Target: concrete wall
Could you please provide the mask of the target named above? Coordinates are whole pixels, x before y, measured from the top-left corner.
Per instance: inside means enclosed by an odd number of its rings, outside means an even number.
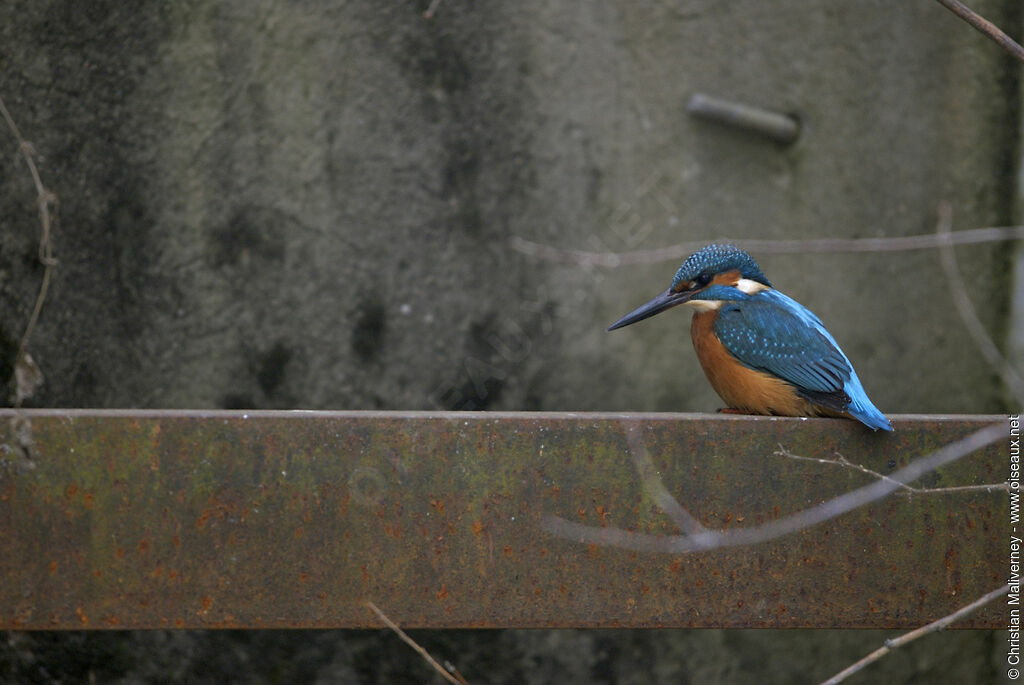
[[[433,20],[408,3],[177,3],[146,11],[115,3],[20,3],[0,28],[0,89],[39,154],[44,180],[60,197],[60,224],[53,239],[60,266],[31,350],[47,378],[35,404],[97,406],[713,410],[719,406],[689,348],[687,316],[680,310],[612,336],[604,326],[667,285],[679,259],[610,269],[553,263],[515,250],[514,237],[565,248],[621,252],[720,237],[783,238],[902,236],[933,231],[939,200],[953,203],[956,229],[1011,223],[1016,162],[1017,72],[999,50],[933,2],[719,3],[441,3]],[[877,404],[891,412],[982,412],[1002,409],[1000,385],[973,349],[950,303],[935,251],[875,254],[763,256],[760,263],[776,285],[817,311],[843,345]],[[0,179],[2,269],[0,334],[8,351],[24,327],[38,281],[35,206],[28,177],[8,138]],[[685,101],[696,90],[799,115],[803,136],[788,148],[687,116]],[[1008,305],[1005,245],[959,249],[972,295],[990,332],[1000,338]],[[1014,19],[1009,2],[978,7],[997,20]]]
[[[440,0],[434,19],[423,18],[427,2],[187,2],[153,3],[8,1],[0,25],[0,95],[37,151],[44,180],[61,200],[53,244],[60,263],[30,350],[46,378],[32,406],[179,407],[431,408],[710,411],[719,406],[690,349],[687,316],[677,311],[612,335],[603,331],[611,321],[666,287],[680,258],[610,269],[555,262],[517,250],[515,238],[571,249],[623,252],[715,238],[795,238],[904,236],[934,231],[939,201],[953,203],[956,229],[1012,223],[1018,162],[1019,70],[1004,53],[931,0],[841,2],[679,1],[571,3]],[[876,403],[888,412],[995,412],[1006,408],[1001,384],[977,354],[951,306],[936,252],[763,256],[760,263],[777,286],[817,311],[843,345]],[[0,132],[0,369],[9,367],[39,284],[35,198],[27,173],[7,132]],[[799,115],[803,136],[790,148],[691,118],[684,105],[695,90]],[[1010,252],[1004,244],[959,248],[962,269],[984,325],[1001,342],[1007,325]],[[1012,0],[977,0],[971,6],[1015,33],[1022,13]]]

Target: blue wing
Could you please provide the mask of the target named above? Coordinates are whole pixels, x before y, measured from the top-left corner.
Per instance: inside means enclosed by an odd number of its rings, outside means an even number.
[[[772,374],[794,385],[799,393],[815,403],[833,410],[848,412],[871,428],[891,430],[891,424],[869,400],[850,362],[817,316],[794,300],[776,290],[768,290],[751,297],[729,302],[722,306],[714,323],[714,332],[728,351],[746,366]]]

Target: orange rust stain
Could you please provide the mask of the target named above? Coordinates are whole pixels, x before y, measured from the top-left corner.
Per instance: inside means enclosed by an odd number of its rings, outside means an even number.
[[[503,547],[503,551],[506,557],[511,557],[513,553],[513,549],[510,545],[506,545]]]
[[[601,522],[605,523],[610,513],[608,509],[601,505],[597,505],[597,512]]]
[[[581,507],[579,507],[577,511],[578,516],[581,518],[586,518],[586,512],[585,508]]]
[[[168,578],[172,580],[176,578],[179,572],[172,570],[168,572]]]
[[[184,626],[184,622],[182,619],[178,618],[179,619],[175,619],[174,623],[176,627],[180,628]]]
[[[642,584],[641,587],[641,594],[646,594],[650,592],[650,586],[646,584]]]
[[[87,615],[86,615],[81,607],[77,607],[75,612],[79,619],[82,625],[88,625],[89,620]]]
[[[72,484],[66,487],[65,495],[69,500],[75,497],[79,491],[79,486]]]
[[[150,544],[148,540],[144,539],[139,541],[137,548],[139,554],[145,554],[149,549]]]
[[[94,576],[97,578],[101,578],[102,576],[102,571],[100,570],[95,570],[94,572]]]
[[[300,581],[305,582],[307,582],[309,577],[307,572],[300,572],[299,577]]]
[[[293,532],[293,537],[297,539],[302,538],[304,534],[304,530],[302,526],[297,526]]]
[[[179,536],[175,535],[172,539],[172,544],[173,544],[175,548],[180,548],[181,544]]]
[[[445,507],[443,500],[431,497],[430,500],[431,505],[439,512],[443,512]]]
[[[212,606],[213,600],[209,596],[204,596],[201,600],[201,606],[204,611],[209,611]]]
[[[542,557],[546,556],[547,552],[546,548],[541,548],[539,553],[541,557]]]
[[[473,533],[477,536],[481,535],[484,527],[482,521],[478,520],[472,524]]]
[[[598,552],[599,546],[595,543],[589,543],[587,547],[587,550],[589,554],[595,554]]]
[[[112,626],[116,626],[120,624],[120,620],[118,616],[114,615],[110,615],[103,621],[108,625]]]
[[[163,574],[163,570],[161,566],[157,566],[152,572],[151,575],[154,577],[161,577]]]
[[[568,590],[566,585],[562,583],[559,587],[559,592],[562,594],[567,594]]]
[[[558,495],[561,491],[561,489],[558,485],[553,485],[551,489],[552,494]]]
[[[93,493],[89,492],[85,492],[83,495],[83,503],[86,509],[92,509],[94,501]]]
[[[57,570],[58,566],[57,562],[55,561],[51,561],[49,565],[49,571],[51,575],[55,574]]]
[[[441,589],[436,593],[436,598],[440,601],[448,598],[449,594],[447,587],[444,584]]]
[[[745,605],[744,604],[743,600],[738,600],[737,603],[737,608],[741,608]]]
[[[116,556],[118,559],[122,559],[124,557],[125,551],[123,548],[117,548],[116,552]]]
[[[198,518],[196,522],[196,528],[201,530],[206,524],[212,513],[209,509],[204,509],[200,516]]]
[[[682,571],[682,564],[681,559],[674,559],[670,565],[670,570],[674,573],[678,573]]]

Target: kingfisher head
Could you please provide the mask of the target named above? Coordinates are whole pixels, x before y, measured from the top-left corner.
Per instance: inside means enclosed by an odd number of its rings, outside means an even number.
[[[770,283],[752,257],[745,251],[735,246],[726,244],[711,244],[688,257],[678,269],[668,289],[610,326],[608,330],[614,330],[648,318],[677,305],[687,304],[699,309],[715,309],[725,302],[744,298],[771,287]]]

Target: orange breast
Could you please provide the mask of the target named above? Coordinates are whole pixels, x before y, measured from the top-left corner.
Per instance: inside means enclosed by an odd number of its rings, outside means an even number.
[[[728,352],[714,333],[713,324],[717,311],[694,313],[691,325],[691,336],[696,353],[710,384],[729,407],[751,413],[787,416],[812,416],[820,413],[808,400],[799,396],[792,385],[770,374],[745,367]]]

